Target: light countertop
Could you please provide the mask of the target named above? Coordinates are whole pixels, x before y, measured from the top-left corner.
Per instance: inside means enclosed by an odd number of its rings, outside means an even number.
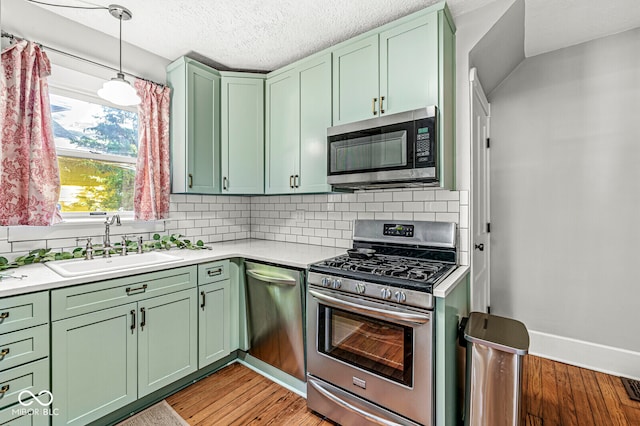
[[[262,240],[246,239],[220,243],[208,244],[211,250],[203,250],[173,249],[167,252],[182,259],[179,260],[118,271],[112,271],[96,274],[90,274],[73,277],[62,277],[43,264],[36,264],[3,271],[17,276],[26,275],[23,279],[4,278],[0,282],[0,297],[8,296],[58,288],[72,285],[111,279],[208,262],[213,261],[234,258],[241,258],[274,263],[295,268],[306,269],[310,264],[345,253],[346,249],[340,248]],[[145,256],[131,253],[129,256]]]
[[[23,279],[4,278],[0,282],[0,297],[22,294],[111,279],[226,259],[237,258],[273,263],[301,269],[307,269],[309,265],[345,253],[347,249],[322,246],[252,239],[246,239],[227,242],[210,244],[211,250],[205,250],[171,249],[169,253],[180,258],[180,260],[128,269],[71,277],[62,277],[43,264],[36,264],[3,271],[3,273],[12,273],[17,276],[26,275]],[[433,293],[435,297],[446,297],[467,275],[469,266],[460,266],[435,288]],[[128,256],[138,256],[136,253]]]

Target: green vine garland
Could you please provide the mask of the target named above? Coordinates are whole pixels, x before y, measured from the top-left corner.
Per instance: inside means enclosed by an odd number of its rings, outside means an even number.
[[[85,257],[86,248],[78,247],[70,251],[61,251],[53,252],[52,249],[36,249],[31,251],[26,255],[16,257],[11,263],[4,257],[0,256],[0,271],[8,269],[36,263],[43,263],[56,260],[64,260]],[[152,241],[143,242],[142,247],[143,252],[146,252],[163,249],[168,250],[174,246],[180,249],[188,249],[192,250],[203,249],[210,249],[200,240],[194,243],[179,234],[174,234],[162,236],[154,233]],[[126,240],[126,252],[137,252],[138,246],[138,241]],[[93,246],[94,250],[94,256],[101,256],[104,252],[103,246],[98,244]],[[111,254],[116,254],[120,252],[122,248],[122,243],[115,243],[113,247],[110,251]]]

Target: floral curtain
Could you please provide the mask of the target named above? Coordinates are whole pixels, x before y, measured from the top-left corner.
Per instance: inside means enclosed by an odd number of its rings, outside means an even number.
[[[1,128],[0,171],[0,225],[31,225],[44,226],[61,221],[57,206],[60,190],[60,183],[51,116],[47,78],[50,74],[51,69],[49,61],[45,53],[37,44],[23,40],[5,49],[1,54],[3,81],[0,85],[0,124]]]
[[[154,220],[168,218],[169,212],[170,182],[169,115],[170,97],[170,88],[139,79],[134,84],[138,94],[142,100],[138,107],[138,118],[139,138],[137,164],[135,183],[134,204],[135,218],[139,220]]]

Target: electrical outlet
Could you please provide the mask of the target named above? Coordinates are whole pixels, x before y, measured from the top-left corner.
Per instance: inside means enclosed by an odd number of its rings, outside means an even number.
[[[297,223],[301,223],[304,222],[305,218],[305,211],[303,210],[296,210],[295,218]]]

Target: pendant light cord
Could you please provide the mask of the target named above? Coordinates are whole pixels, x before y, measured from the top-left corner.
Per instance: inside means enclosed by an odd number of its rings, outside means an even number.
[[[122,13],[121,11],[119,18],[119,42],[120,46],[119,51],[119,69],[120,69],[119,73],[122,74]]]
[[[108,7],[98,6],[81,6],[65,5],[49,3],[35,0],[27,0],[27,1],[38,4],[55,7],[59,7],[77,9],[109,10],[109,8]]]

